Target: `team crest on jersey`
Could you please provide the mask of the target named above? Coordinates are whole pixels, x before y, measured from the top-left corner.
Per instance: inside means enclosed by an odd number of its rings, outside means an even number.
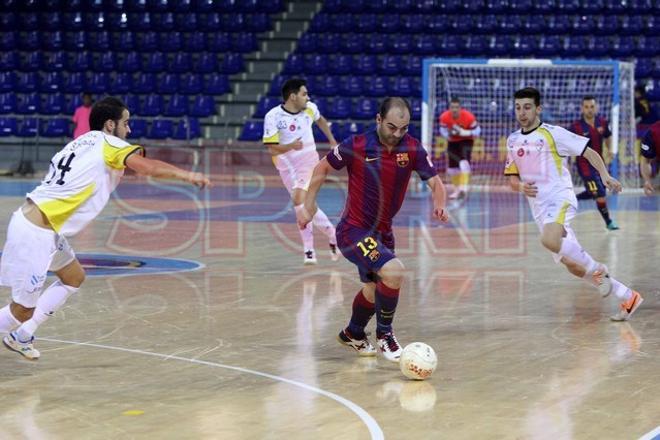
[[[401,167],[405,167],[408,165],[409,161],[409,156],[407,152],[403,153],[397,153],[396,158],[397,165]]]
[[[378,250],[374,249],[368,255],[369,259],[373,262],[377,261],[380,257],[380,253]]]
[[[517,155],[520,157],[524,156],[525,152],[525,151],[522,147],[517,150]]]
[[[282,120],[280,121],[278,121],[277,126],[278,129],[282,130],[287,128],[287,122]]]
[[[541,139],[540,139],[536,141],[535,145],[538,152],[541,152],[543,148],[544,144],[543,140]]]

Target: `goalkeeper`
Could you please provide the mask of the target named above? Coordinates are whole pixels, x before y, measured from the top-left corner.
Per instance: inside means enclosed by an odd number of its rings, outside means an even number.
[[[480,135],[481,130],[475,117],[470,111],[462,108],[459,98],[454,97],[450,100],[449,109],[442,113],[439,118],[441,135],[448,140],[448,173],[454,188],[453,192],[449,196],[450,199],[461,199],[467,196],[469,182],[471,169],[470,165],[471,155],[474,139]]]

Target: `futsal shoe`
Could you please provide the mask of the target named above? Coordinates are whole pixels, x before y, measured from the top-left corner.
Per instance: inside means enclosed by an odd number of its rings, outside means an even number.
[[[304,253],[304,265],[317,265],[317,261],[314,250],[309,250]]]
[[[379,350],[385,358],[389,361],[398,363],[402,352],[402,348],[398,342],[393,332],[388,332],[378,337],[378,342]]]
[[[338,261],[339,259],[339,251],[336,244],[330,243],[329,246],[330,250],[330,254],[332,261]]]
[[[612,291],[612,283],[608,273],[608,269],[605,265],[601,264],[599,268],[592,274],[592,278],[594,285],[598,288],[599,292],[603,298],[609,296]]]
[[[613,230],[618,230],[620,229],[618,225],[612,219],[606,226],[608,230],[615,231]]]
[[[620,309],[618,313],[610,317],[611,320],[618,322],[623,321],[627,321],[632,315],[636,311],[643,301],[642,296],[636,291],[632,291],[632,295],[630,299],[620,304]]]
[[[20,342],[13,331],[9,335],[4,337],[3,340],[4,345],[10,350],[14,351],[20,354],[26,358],[30,360],[36,360],[40,358],[40,353],[33,345],[34,337],[31,338],[29,342]]]
[[[376,356],[376,350],[370,342],[365,334],[364,338],[361,339],[353,338],[346,328],[338,334],[337,338],[338,342],[357,351],[359,356]]]

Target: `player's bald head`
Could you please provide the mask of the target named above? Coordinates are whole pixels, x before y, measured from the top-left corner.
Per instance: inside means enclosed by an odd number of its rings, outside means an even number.
[[[380,106],[379,112],[380,118],[384,120],[388,118],[388,115],[397,119],[410,119],[411,113],[411,109],[410,105],[406,99],[401,97],[386,97],[382,102]]]

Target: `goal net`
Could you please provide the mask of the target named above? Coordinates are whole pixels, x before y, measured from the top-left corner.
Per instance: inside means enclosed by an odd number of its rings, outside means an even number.
[[[627,188],[638,187],[638,158],[635,147],[634,100],[634,67],[632,63],[613,61],[514,59],[424,59],[423,68],[422,140],[430,152],[439,171],[444,172],[447,166],[446,140],[440,136],[438,116],[447,109],[450,98],[459,97],[462,106],[475,115],[481,127],[481,136],[475,140],[472,155],[472,183],[476,185],[499,186],[507,183],[503,175],[503,167],[506,157],[506,137],[518,128],[515,120],[513,95],[516,90],[529,86],[537,88],[542,94],[542,121],[567,128],[580,117],[580,110],[583,96],[594,95],[599,106],[599,113],[609,120],[612,133],[611,145],[614,158],[610,166],[611,173],[619,178]]]

